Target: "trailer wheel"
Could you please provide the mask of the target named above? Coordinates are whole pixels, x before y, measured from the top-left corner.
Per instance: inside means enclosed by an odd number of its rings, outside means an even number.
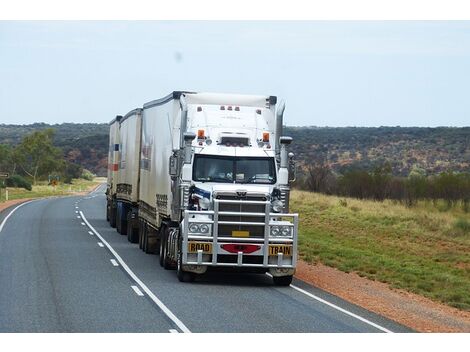
[[[116,228],[116,207],[113,206],[113,201],[111,201],[110,204],[109,218],[110,226],[114,228],[115,226]]]
[[[177,267],[176,269],[177,273],[177,277],[180,282],[193,282],[195,279],[196,274],[191,272],[187,272],[183,271],[182,266],[182,245],[181,236],[178,242],[178,248],[177,263]]]
[[[121,235],[127,235],[127,214],[131,212],[126,212],[126,208],[123,203],[119,212],[118,210],[119,216],[119,227],[120,231],[119,231]]]
[[[115,223],[116,231],[119,233],[121,233],[121,214],[119,210],[119,206],[117,205],[115,208]]]
[[[147,245],[148,225],[145,221],[143,224],[142,239],[142,245],[141,249],[146,253]]]
[[[139,249],[142,249],[143,242],[144,230],[144,226],[145,222],[142,220],[140,220],[139,223],[138,237],[139,239],[138,241],[139,245]]]
[[[160,230],[161,236],[160,234],[159,253],[159,263],[162,268],[163,266],[164,250],[164,246],[166,246],[165,241],[166,226],[164,225],[163,224]]]
[[[110,220],[110,209],[109,200],[107,201],[106,210],[106,219],[108,223]]]
[[[281,276],[279,277],[273,276],[273,281],[276,286],[289,286],[292,282],[293,276],[291,275],[287,276]]]
[[[138,228],[133,227],[132,214],[132,212],[128,212],[127,219],[127,233],[128,241],[132,243],[137,243],[139,239],[138,238]]]

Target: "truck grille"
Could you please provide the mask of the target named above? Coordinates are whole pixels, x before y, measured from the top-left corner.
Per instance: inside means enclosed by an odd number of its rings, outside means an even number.
[[[265,213],[265,204],[231,204],[219,203],[219,212],[236,212],[241,214],[236,216],[228,215],[219,215],[218,219],[221,221],[252,222],[259,223],[265,225],[265,217],[243,215],[243,213]],[[232,231],[249,231],[250,237],[255,238],[264,238],[265,226],[247,225],[218,225],[218,236],[223,237],[232,237]],[[241,197],[233,195],[219,195],[215,198],[222,200],[253,201],[265,201],[268,199],[264,196],[249,196]]]

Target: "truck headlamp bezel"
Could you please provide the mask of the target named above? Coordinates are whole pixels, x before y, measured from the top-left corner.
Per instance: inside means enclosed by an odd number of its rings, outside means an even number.
[[[192,233],[198,233],[200,232],[200,228],[199,224],[195,223],[191,223],[188,227],[189,232]]]
[[[283,209],[284,205],[282,201],[278,199],[276,199],[271,202],[271,207],[272,211],[276,213],[280,213]]]

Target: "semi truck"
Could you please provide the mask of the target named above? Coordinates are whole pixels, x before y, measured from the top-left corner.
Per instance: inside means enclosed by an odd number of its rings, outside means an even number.
[[[271,274],[275,285],[289,285],[295,272],[297,257],[298,215],[289,213],[290,184],[295,178],[295,166],[292,154],[286,150],[293,139],[283,135],[283,123],[284,103],[278,104],[276,96],[260,96],[176,91],[163,98],[149,102],[123,116],[116,117],[110,124],[110,142],[107,198],[107,218],[112,226],[147,253],[158,253],[160,265],[167,269],[175,269],[179,281],[191,281],[213,267]]]

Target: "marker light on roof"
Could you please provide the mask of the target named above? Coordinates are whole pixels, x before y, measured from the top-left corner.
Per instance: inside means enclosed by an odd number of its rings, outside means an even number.
[[[204,139],[204,130],[198,130],[198,131],[197,135],[198,139]]]
[[[269,142],[269,132],[263,132],[263,142]]]

